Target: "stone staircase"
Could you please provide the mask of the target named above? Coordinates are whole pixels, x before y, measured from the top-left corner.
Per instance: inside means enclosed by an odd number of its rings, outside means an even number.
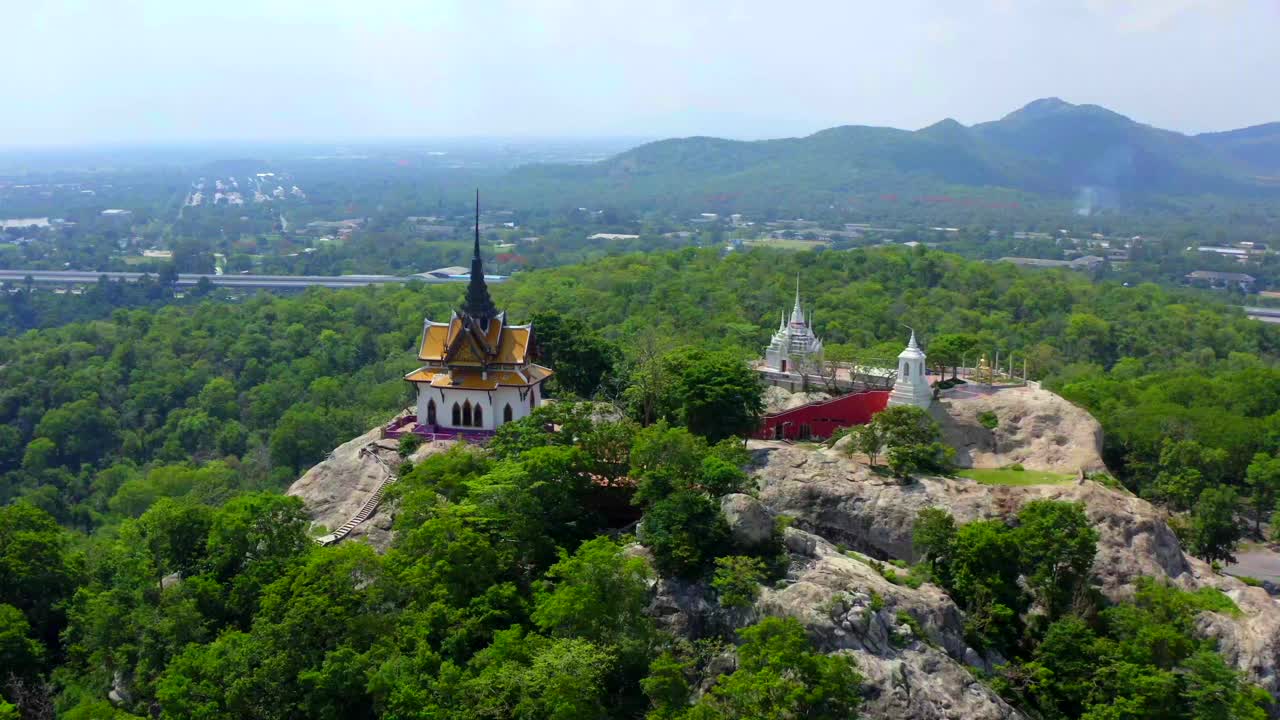
[[[384,476],[373,493],[366,501],[358,512],[333,532],[314,539],[318,544],[325,546],[337,543],[348,535],[359,525],[365,521],[376,511],[387,488],[398,479],[397,475],[378,454],[376,450],[371,450],[372,444],[361,449],[360,454],[372,457],[382,468]]]

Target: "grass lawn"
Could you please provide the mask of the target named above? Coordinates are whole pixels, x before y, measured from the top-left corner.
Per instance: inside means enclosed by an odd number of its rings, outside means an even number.
[[[968,478],[987,485],[1001,485],[1020,486],[1046,484],[1062,484],[1072,479],[1072,475],[1045,471],[1026,470],[1020,471],[1006,469],[964,469],[957,472],[958,476]]]

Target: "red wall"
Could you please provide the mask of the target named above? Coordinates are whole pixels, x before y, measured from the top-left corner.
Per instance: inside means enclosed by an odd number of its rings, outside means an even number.
[[[829,437],[840,428],[868,423],[873,415],[887,407],[890,391],[867,391],[860,393],[845,395],[829,400],[802,406],[776,414],[765,416],[754,437],[761,439],[774,439],[776,427],[783,426],[783,437],[794,440],[800,438],[802,425],[808,426],[809,437],[821,439]]]

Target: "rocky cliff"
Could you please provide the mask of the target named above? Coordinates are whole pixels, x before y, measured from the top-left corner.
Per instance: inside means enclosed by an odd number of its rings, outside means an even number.
[[[310,469],[290,486],[286,494],[301,498],[312,521],[313,532],[319,535],[335,530],[354,517],[388,477],[393,475],[403,461],[397,452],[398,441],[381,438],[381,428],[376,428],[334,449],[327,458]],[[394,508],[383,503],[370,516],[352,529],[347,539],[363,539],[382,552],[391,545]],[[450,443],[434,442],[421,445],[410,459],[416,461],[448,447]]]
[[[916,589],[890,582],[873,565],[875,561],[915,560],[911,537],[917,513],[926,507],[946,507],[960,522],[1011,516],[1032,499],[1080,501],[1100,534],[1094,571],[1100,591],[1113,600],[1128,598],[1140,576],[1164,577],[1183,588],[1217,587],[1233,599],[1242,612],[1237,616],[1206,612],[1197,619],[1200,632],[1217,640],[1224,657],[1274,694],[1280,691],[1280,604],[1265,591],[1215,573],[1204,563],[1184,554],[1162,511],[1124,491],[1087,481],[1024,487],[990,486],[963,479],[924,477],[906,485],[878,473],[845,452],[844,441],[833,448],[751,440],[754,495],[726,495],[721,504],[736,538],[749,545],[772,533],[778,514],[793,519],[783,538],[790,560],[784,580],[763,589],[753,607],[731,610],[722,609],[705,584],[656,579],[651,610],[661,627],[688,638],[725,636],[770,614],[799,619],[822,650],[853,654],[866,681],[865,717],[988,720],[1023,717],[977,678],[1001,658],[985,656],[965,642],[962,613],[945,593],[928,583]],[[1049,392],[1027,389],[987,396],[949,397],[937,408],[947,438],[964,446],[968,461],[981,467],[1021,461],[1027,468],[1065,471],[1100,468],[1100,431],[1092,417]],[[331,531],[351,518],[401,462],[394,442],[381,440],[376,430],[342,445],[287,491],[302,498],[318,527]],[[347,537],[362,538],[382,550],[390,544],[393,508],[381,507]],[[986,410],[996,413],[999,424],[994,434],[977,419]],[[717,672],[731,672],[734,661],[731,651],[717,660]],[[448,442],[420,447],[415,460],[448,447]],[[629,552],[647,556],[647,550],[635,545]]]
[[[930,410],[942,428],[944,442],[957,449],[956,463],[962,467],[993,468],[1018,463],[1029,469],[1068,473],[1106,469],[1101,458],[1102,434],[1100,425],[1089,413],[1055,394],[1034,386],[1001,388],[994,392],[983,392],[982,385],[959,386],[943,393],[943,397]],[[996,422],[995,428],[990,429],[982,424],[980,417],[985,413]]]
[[[830,552],[828,543],[837,543],[878,559],[915,561],[911,540],[916,514],[926,507],[947,508],[959,522],[1009,517],[1030,500],[1047,499],[1081,502],[1100,535],[1093,571],[1100,591],[1113,601],[1131,597],[1137,577],[1164,578],[1187,590],[1213,586],[1225,592],[1242,610],[1238,617],[1204,612],[1197,625],[1206,636],[1216,638],[1226,659],[1274,694],[1280,689],[1275,667],[1280,663],[1280,603],[1264,590],[1214,572],[1209,565],[1184,554],[1162,511],[1128,493],[1087,481],[1025,487],[989,486],[963,479],[926,477],[905,485],[875,472],[838,450],[752,440],[753,468],[761,502],[768,511],[792,517],[795,530],[812,538],[818,562],[796,552],[790,535],[796,584],[813,577],[813,568],[847,566],[844,557]],[[903,674],[918,677],[929,693],[975,692],[955,679],[965,665],[982,669],[987,661],[963,646],[957,612],[945,596],[886,585],[882,577],[851,567],[847,572],[821,571],[819,575],[833,583],[829,589],[852,593],[881,592],[887,606],[905,605],[945,652],[940,655],[900,652],[884,655],[859,651],[859,661],[869,668],[904,662]],[[807,600],[792,590],[789,614],[812,617],[825,600],[816,595]],[[830,644],[842,641],[826,622],[809,622],[810,630]],[[766,608],[788,596],[786,591],[765,593],[760,604]],[[879,686],[880,694],[902,692],[898,683]],[[1006,717],[996,714],[966,712],[966,716]],[[993,700],[989,712],[1004,711]],[[922,717],[960,717],[950,713]]]

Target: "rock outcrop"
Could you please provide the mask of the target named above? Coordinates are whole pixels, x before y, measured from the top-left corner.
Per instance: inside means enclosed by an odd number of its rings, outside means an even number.
[[[821,537],[790,527],[783,538],[791,561],[785,580],[774,587],[765,587],[752,608],[726,610],[708,596],[707,584],[658,579],[650,610],[662,629],[689,638],[732,637],[735,631],[768,616],[791,617],[803,624],[818,650],[852,654],[863,677],[866,701],[863,718],[963,718],[977,720],[1003,720],[1023,717],[989,688],[977,680],[967,666],[989,670],[988,661],[964,641],[962,615],[947,595],[930,584],[916,589],[891,583],[870,565],[870,558],[843,553]],[[634,546],[629,552],[647,558],[646,550]]]
[[[724,515],[734,540],[739,546],[748,547],[760,545],[770,540],[774,530],[774,517],[757,499],[745,494],[734,493],[721,497],[721,510]]]
[[[930,410],[941,426],[944,442],[957,449],[956,463],[963,467],[988,468],[1018,463],[1029,469],[1068,473],[1106,469],[1101,458],[1102,434],[1100,425],[1089,413],[1051,392],[1032,386],[1002,388],[984,395],[963,385],[947,392]],[[986,428],[978,419],[985,412],[993,413],[997,423],[994,430]]]
[[[949,510],[958,522],[1011,517],[1028,501],[1042,499],[1081,502],[1100,535],[1093,573],[1101,592],[1112,600],[1130,599],[1139,576],[1167,579],[1186,590],[1215,586],[1233,599],[1242,612],[1236,617],[1207,612],[1200,615],[1199,626],[1204,635],[1217,639],[1226,658],[1273,694],[1280,690],[1276,669],[1280,661],[1280,604],[1264,590],[1214,572],[1208,564],[1184,554],[1162,511],[1127,492],[1088,481],[1021,487],[983,485],[964,479],[926,477],[906,485],[878,474],[836,449],[812,449],[765,441],[752,441],[754,476],[758,483],[760,499],[769,510],[793,518],[794,527],[880,559],[916,560],[911,540],[916,515],[922,508],[939,507]],[[954,659],[958,649],[938,639]]]
[[[397,452],[398,441],[381,438],[381,427],[375,429],[339,446],[323,461],[314,466],[290,486],[286,493],[301,498],[315,528],[328,532],[335,530],[356,515],[381,484],[403,462]],[[394,509],[384,504],[348,534],[345,539],[362,539],[384,552],[391,544]],[[421,445],[411,458],[415,461],[449,447],[448,442],[434,442]]]
[[[827,400],[833,396],[829,393],[821,391],[802,392],[804,391],[793,392],[777,386],[770,386],[765,389],[763,398],[765,414],[773,414],[798,407],[809,403]]]

